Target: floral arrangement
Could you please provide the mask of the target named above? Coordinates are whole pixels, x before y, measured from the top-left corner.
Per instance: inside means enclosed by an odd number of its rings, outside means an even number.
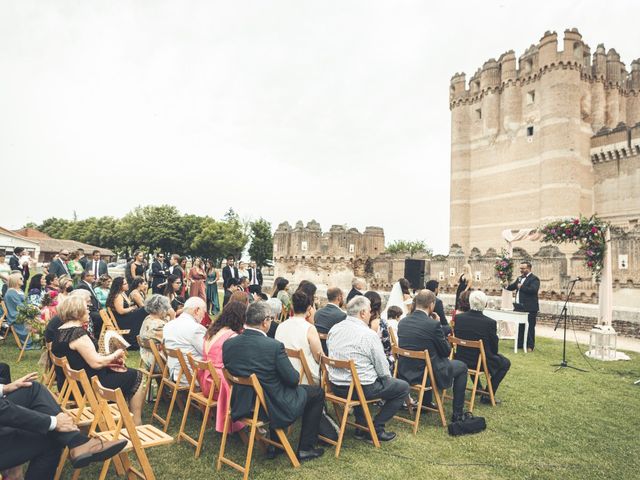
[[[28,328],[31,333],[31,339],[34,344],[38,344],[42,347],[46,346],[45,345],[45,336],[46,322],[41,319],[37,317],[28,322]]]
[[[514,267],[513,260],[508,254],[507,250],[502,249],[500,257],[496,261],[494,267],[496,274],[496,276],[501,283],[507,282],[511,282],[513,275],[513,271]]]
[[[26,302],[17,307],[17,314],[15,323],[20,324],[30,323],[33,319],[37,319],[40,315],[40,311],[39,307],[30,303]]]
[[[586,255],[585,265],[598,281],[602,272],[605,252],[606,250],[605,233],[609,225],[598,218],[595,215],[588,218],[581,216],[579,218],[567,219],[554,222],[548,224],[541,229],[544,237],[541,241],[558,244],[570,242],[579,244],[579,251]]]

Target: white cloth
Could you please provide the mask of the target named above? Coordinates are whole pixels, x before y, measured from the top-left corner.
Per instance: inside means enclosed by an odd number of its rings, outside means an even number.
[[[612,315],[613,305],[612,298],[613,294],[612,289],[612,265],[610,245],[611,243],[610,231],[608,228],[605,233],[605,252],[603,264],[603,270],[601,274],[599,288],[599,323],[610,326],[612,325]]]
[[[319,383],[319,365],[314,359],[307,336],[309,328],[314,327],[302,317],[292,317],[280,323],[275,334],[275,339],[283,343],[286,348],[303,351],[305,358],[313,377],[314,383]],[[291,363],[300,374],[302,367],[299,359],[290,359]],[[306,376],[302,383],[308,384]]]
[[[400,286],[399,282],[395,282],[392,287],[392,289],[386,306],[381,316],[383,319],[387,320],[387,312],[390,306],[397,306],[403,310],[403,314],[401,318],[407,315],[408,311],[407,305],[405,301],[401,286]]]
[[[199,360],[203,359],[205,328],[192,317],[189,313],[183,312],[180,316],[173,320],[168,322],[163,328],[163,342],[167,348],[181,350],[186,359],[186,354],[192,354],[195,359]],[[167,361],[171,376],[175,380],[180,367],[179,360],[169,357]],[[181,384],[188,385],[183,375]]]

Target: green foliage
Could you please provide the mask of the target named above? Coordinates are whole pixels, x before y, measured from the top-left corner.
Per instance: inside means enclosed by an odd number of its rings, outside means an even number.
[[[429,256],[431,256],[433,252],[431,248],[428,247],[424,241],[420,240],[412,241],[402,240],[398,240],[393,242],[386,247],[386,252],[393,254],[403,253],[408,254],[412,256],[417,253],[424,253]]]
[[[216,264],[228,255],[233,255],[239,259],[248,240],[248,236],[244,233],[242,223],[233,221],[218,221],[211,219],[207,219],[203,224],[201,229],[191,244],[191,250],[194,255],[212,259]]]
[[[260,219],[250,223],[251,233],[251,244],[249,248],[249,254],[259,267],[267,266],[267,261],[272,259],[273,255],[273,237],[271,231],[271,224],[267,220],[260,218]]]

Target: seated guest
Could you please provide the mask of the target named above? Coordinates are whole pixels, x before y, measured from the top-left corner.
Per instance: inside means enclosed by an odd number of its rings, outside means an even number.
[[[451,422],[462,420],[467,380],[467,366],[459,360],[448,360],[451,349],[443,331],[442,324],[433,317],[436,297],[434,293],[428,290],[421,290],[414,298],[414,311],[402,319],[398,327],[398,342],[400,348],[417,351],[428,350],[437,386],[441,389],[449,389],[453,383],[453,413]],[[398,377],[404,379],[412,385],[421,382],[424,374],[425,364],[424,360],[404,358],[400,357],[398,367]],[[425,394],[424,402],[435,408],[431,401],[432,396],[430,391]]]
[[[447,337],[451,332],[451,328],[448,323],[444,308],[443,303],[441,299],[437,298],[439,291],[439,282],[436,280],[430,280],[426,282],[425,288],[430,291],[434,293],[436,297],[434,311],[443,327],[443,331]]]
[[[281,301],[276,298],[268,298],[265,301],[270,308],[273,316],[274,316],[274,320],[271,324],[270,330],[268,331],[267,336],[271,338],[275,338],[275,334],[280,323],[279,319],[282,313],[283,306]]]
[[[276,298],[281,301],[282,307],[282,311],[276,321],[282,321],[291,316],[291,301],[290,296],[288,292],[289,285],[289,281],[282,277],[277,277],[274,282],[274,289],[272,294],[272,298]]]
[[[63,412],[47,389],[35,381],[38,375],[35,371],[13,382],[8,378],[0,378],[0,461],[0,470],[7,479],[22,478],[20,465],[29,462],[29,466],[24,477],[25,480],[46,480],[54,478],[61,454],[66,446],[69,450],[69,458],[74,468],[83,468],[93,462],[103,461],[119,453],[127,444],[127,440],[105,441],[98,438],[89,438],[79,431],[71,416]]]
[[[59,281],[57,276],[53,273],[48,273],[45,277],[45,284],[46,284],[45,288],[47,292],[53,290],[57,292],[59,291]]]
[[[317,332],[323,334],[328,334],[329,330],[336,324],[345,319],[347,315],[342,309],[344,304],[344,296],[342,290],[336,287],[332,287],[327,290],[327,295],[328,303],[322,308],[316,311],[314,318],[314,321]],[[322,347],[325,354],[328,354],[328,351],[325,340],[321,340]]]
[[[79,295],[66,298],[58,307],[58,312],[61,324],[53,338],[52,347],[52,353],[58,357],[66,357],[71,368],[75,370],[85,370],[89,379],[96,375],[102,385],[110,389],[120,388],[128,402],[136,425],[140,425],[144,393],[142,386],[142,373],[135,369],[127,368],[124,364],[125,353],[121,348],[108,355],[98,354],[96,342],[88,335],[86,328],[89,318],[86,300]],[[64,373],[56,366],[56,373],[58,389],[62,388],[64,381]]]
[[[45,293],[42,299],[41,307],[41,311],[40,318],[47,324],[51,319],[57,315],[57,292],[51,291],[52,292]]]
[[[378,439],[384,442],[394,440],[396,433],[384,431],[386,422],[392,419],[403,403],[409,392],[409,385],[403,380],[393,378],[379,337],[369,326],[371,307],[369,298],[357,294],[347,305],[347,318],[337,324],[329,331],[327,342],[330,358],[341,360],[353,360],[366,398],[379,398],[384,400],[384,404],[373,420]],[[352,378],[349,370],[335,369],[328,367],[329,379],[336,394],[346,398]],[[359,407],[354,407],[354,413],[358,424],[366,425],[363,410]],[[371,439],[367,433],[358,429],[355,435],[361,439]]]
[[[94,289],[95,295],[99,302],[101,308],[105,308],[110,288],[112,282],[112,278],[107,274],[100,276],[97,281]]]
[[[93,286],[96,279],[92,270],[84,270],[80,275],[80,280],[76,286],[76,290],[84,290],[88,292],[91,298],[90,311],[90,327],[94,337],[99,338],[102,327],[102,319],[99,312],[100,308],[100,304]]]
[[[63,324],[57,311],[57,306],[56,307],[56,313],[49,321],[45,329],[44,335],[46,343],[51,343],[56,335],[59,327]],[[91,306],[91,300],[89,292],[83,289],[73,290],[69,296],[70,297],[80,297],[85,302],[88,310]],[[87,332],[91,338],[95,340],[96,338],[93,331],[89,331],[87,326]],[[60,305],[63,302],[59,300],[59,295],[55,297],[57,301],[56,305]],[[101,332],[100,329],[96,334],[99,336]],[[50,294],[54,294],[56,292],[50,292]]]
[[[129,298],[136,306],[140,308],[144,308],[148,285],[144,277],[138,276],[133,279],[130,288]]]
[[[197,360],[203,360],[204,337],[206,333],[205,327],[200,324],[206,312],[206,302],[199,297],[192,297],[186,300],[181,314],[164,326],[163,330],[164,346],[170,349],[180,349],[186,360],[186,355],[190,354]],[[172,380],[177,380],[177,375],[180,369],[179,361],[175,358],[169,357],[167,361]],[[186,385],[186,380],[183,375],[181,381]]]
[[[68,297],[70,293],[74,290],[73,281],[68,275],[63,275],[58,278],[59,287],[59,291],[60,301],[61,301]]]
[[[29,282],[29,286],[27,290],[27,298],[29,303],[38,306],[40,306],[42,298],[45,292],[46,284],[45,277],[41,274],[36,274],[31,277]]]
[[[239,290],[239,280],[235,278],[230,278],[227,282],[227,287],[225,288],[223,300],[223,308],[230,300],[231,296]]]
[[[249,293],[249,278],[245,276],[244,276],[239,279],[239,291],[243,292],[247,294]]]
[[[129,287],[127,280],[123,277],[116,277],[112,282],[106,303],[106,307],[111,309],[119,328],[129,330],[129,334],[125,335],[127,342],[131,345],[130,349],[138,349],[136,337],[139,333],[143,321],[146,316],[145,310],[138,307],[131,302],[127,294]]]
[[[373,291],[367,291],[364,296],[370,300],[370,305],[371,315],[369,323],[371,329],[378,334],[386,357],[389,363],[391,372],[394,368],[395,358],[392,354],[392,347],[391,340],[387,325],[384,319],[381,318],[382,300],[379,294]]]
[[[164,295],[154,294],[145,301],[145,310],[148,314],[142,324],[139,335],[141,339],[155,342],[161,345],[163,338],[163,329],[167,322],[175,317],[175,313],[171,307],[169,301]],[[140,355],[147,368],[149,368],[153,359],[153,355],[152,351],[141,346],[140,351]],[[159,369],[158,364],[155,368]]]
[[[4,300],[6,309],[6,321],[8,325],[13,327],[21,342],[25,341],[28,334],[28,327],[26,323],[16,323],[18,312],[18,307],[24,304],[25,300],[25,296],[23,290],[23,285],[24,283],[22,273],[14,272],[9,275],[7,285],[8,288],[4,296]],[[31,348],[31,342],[30,340],[27,349]]]
[[[232,294],[227,303],[229,304],[233,302],[237,302],[241,303],[247,307],[249,303],[249,294],[243,291],[239,290]]]
[[[298,385],[299,375],[289,360],[282,343],[266,336],[274,317],[267,302],[258,301],[251,304],[247,309],[245,329],[243,333],[224,342],[223,349],[223,362],[228,371],[233,375],[245,377],[255,374],[263,389],[269,414],[270,428],[275,429],[285,428],[295,422],[297,418],[302,417],[301,432],[296,454],[301,462],[322,456],[324,450],[316,447],[318,432],[324,404],[324,394],[320,386]],[[249,386],[237,386],[231,400],[232,419],[236,421],[251,415],[254,403],[254,392]]]
[[[317,298],[316,294],[317,290],[317,286],[313,283],[307,280],[302,280],[299,284],[296,291],[302,291],[310,298],[311,304],[314,308],[317,301]]]
[[[458,300],[458,311],[461,312],[468,312],[470,309],[470,294],[474,291],[472,290],[468,290],[461,293]]]
[[[511,364],[509,359],[498,353],[497,322],[482,313],[487,303],[487,296],[481,291],[471,291],[469,299],[470,311],[456,315],[455,329],[457,338],[468,340],[482,340],[484,348],[494,394],[495,394],[501,382],[507,373]],[[455,358],[464,362],[469,368],[476,369],[479,350],[459,346],[456,352]],[[481,395],[481,403],[491,404],[489,396]]]
[[[404,313],[401,307],[397,306],[392,306],[387,309],[387,326],[391,331],[392,329],[397,339],[398,325],[400,320]]]
[[[175,311],[177,316],[181,314],[184,307],[185,299],[181,294],[183,279],[177,274],[172,274],[168,276],[166,286],[165,285],[164,295],[169,299],[171,306]]]
[[[217,432],[223,432],[224,422],[228,404],[229,387],[222,373],[224,366],[222,356],[222,347],[227,340],[236,336],[242,332],[245,324],[247,307],[241,302],[231,302],[223,311],[216,321],[210,325],[205,336],[203,361],[210,361],[217,372],[220,380],[220,391],[215,393],[213,397],[217,399],[216,428]],[[213,380],[208,371],[204,370],[198,379],[204,396],[208,396],[213,384]],[[231,426],[231,433],[241,430],[245,425],[241,422],[234,422]]]
[[[275,339],[283,343],[286,348],[297,350],[302,350],[312,375],[313,382],[319,384],[319,360],[322,352],[322,348],[317,330],[313,326],[314,310],[308,295],[302,291],[297,291],[292,295],[292,300],[294,315],[280,324],[275,333]],[[300,361],[296,359],[290,361],[299,373],[302,369]],[[307,384],[308,380],[305,375],[303,383]]]

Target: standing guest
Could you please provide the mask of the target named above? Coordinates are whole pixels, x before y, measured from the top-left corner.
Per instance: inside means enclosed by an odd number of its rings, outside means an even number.
[[[70,462],[74,468],[83,468],[94,462],[103,461],[119,453],[127,444],[127,440],[105,441],[98,438],[89,438],[79,431],[72,417],[62,411],[49,391],[39,383],[35,382],[38,375],[35,371],[13,382],[8,379],[0,379],[0,443],[4,447],[0,451],[0,471],[7,480],[22,478],[22,463],[30,463],[23,479],[30,480],[45,480],[54,478],[63,448],[68,448]]]
[[[23,247],[15,247],[13,253],[9,259],[9,263],[10,271],[20,271],[22,274],[22,266],[20,262],[20,258],[25,250]]]
[[[139,308],[144,308],[145,304],[145,301],[148,289],[148,285],[145,279],[140,276],[136,276],[130,286],[130,290],[129,297],[132,302]]]
[[[260,267],[257,267],[256,261],[251,261],[250,266],[248,270],[249,274],[250,285],[249,290],[250,288],[250,293],[256,293],[260,291],[263,284],[263,277],[262,272]]]
[[[346,312],[342,309],[344,305],[344,295],[341,289],[336,287],[332,287],[327,289],[327,295],[328,303],[322,308],[315,312],[314,319],[315,328],[319,334],[327,334],[333,326],[345,319],[347,316]],[[328,355],[328,349],[326,345],[326,340],[321,340],[321,344],[325,355]]]
[[[351,299],[352,299],[356,296],[360,295],[364,295],[366,288],[366,282],[364,278],[358,277],[354,277],[352,281],[352,288],[347,296],[346,302],[349,303]]]
[[[314,384],[319,384],[319,374],[320,368],[319,364],[320,356],[323,352],[322,347],[318,333],[313,325],[315,310],[309,297],[303,291],[296,291],[292,297],[294,316],[281,323],[278,327],[275,334],[275,339],[283,343],[286,348],[303,351],[307,363],[310,368]],[[301,362],[297,359],[290,361],[299,374],[302,369]],[[308,380],[305,375],[303,383],[307,384]]]
[[[51,262],[49,269],[49,273],[51,273],[58,277],[60,277],[64,275],[71,276],[70,272],[67,266],[67,261],[69,257],[69,253],[67,249],[64,249],[59,252],[58,257]]]
[[[110,308],[117,322],[118,326],[122,329],[128,329],[129,333],[123,336],[131,346],[130,349],[138,349],[136,336],[139,334],[142,323],[146,315],[144,309],[139,308],[131,302],[127,294],[129,290],[129,285],[124,277],[116,277],[112,282],[106,303],[106,307]]]
[[[88,335],[86,328],[89,318],[85,302],[79,295],[68,298],[58,306],[59,316],[62,323],[53,339],[52,346],[52,353],[58,357],[66,357],[71,368],[75,370],[85,370],[89,378],[96,376],[104,387],[112,389],[120,388],[128,402],[136,425],[142,425],[141,417],[144,395],[144,388],[142,388],[142,373],[135,369],[127,368],[124,363],[124,352],[121,348],[109,355],[99,355],[93,339]],[[56,373],[59,392],[64,384],[64,373],[56,366]]]
[[[29,267],[30,261],[30,256],[23,247],[16,247],[14,250],[14,254],[10,257],[9,261],[10,271],[18,271],[21,273],[24,280],[23,288],[26,292],[27,282],[30,276],[30,271]]]
[[[107,274],[102,274],[97,281],[97,285],[94,289],[95,295],[99,302],[100,308],[105,308],[109,292],[110,287],[112,282],[112,278]]]
[[[233,302],[228,305],[217,320],[209,326],[205,335],[203,361],[210,361],[218,374],[220,381],[220,390],[213,396],[217,400],[216,427],[217,432],[223,432],[228,402],[229,388],[222,371],[224,367],[222,355],[222,349],[225,342],[243,332],[246,316],[247,306],[239,302]],[[213,380],[208,371],[202,370],[198,379],[203,395],[208,396],[213,385]],[[233,422],[230,432],[237,432],[245,426],[242,422]]]
[[[24,283],[21,273],[16,272],[9,275],[7,284],[8,288],[4,298],[6,310],[6,321],[8,325],[13,327],[21,342],[25,341],[28,334],[28,329],[26,323],[16,323],[18,312],[18,307],[25,303],[25,295],[22,288]],[[29,348],[31,344],[31,340],[27,347]]]
[[[223,283],[223,288],[226,289],[228,288],[229,282],[231,278],[239,279],[239,275],[238,270],[234,265],[235,260],[233,256],[229,255],[227,258],[227,262],[226,266],[222,269]]]
[[[456,292],[455,303],[455,309],[458,310],[459,308],[459,300],[460,296],[463,292],[471,290],[473,286],[473,280],[471,268],[470,264],[466,263],[463,267],[463,273],[460,275]]]
[[[164,344],[166,348],[181,350],[184,356],[191,354],[196,360],[203,360],[204,337],[206,333],[205,327],[200,324],[206,312],[206,302],[199,297],[192,297],[186,300],[182,314],[166,324],[163,328],[163,332]],[[176,376],[180,368],[179,362],[176,358],[168,357],[167,363],[172,380],[177,380]],[[183,375],[182,381],[186,384],[186,380]]]
[[[172,254],[169,260],[169,275],[175,275],[179,277],[181,285],[181,290],[185,279],[185,273],[181,266],[181,257],[177,254]],[[184,296],[183,294],[180,296]]]
[[[180,292],[182,288],[182,280],[179,275],[175,275],[171,274],[167,279],[167,284],[165,288],[164,294],[170,302],[171,306],[177,314],[175,315],[180,315],[184,307],[185,300],[184,297],[180,296]]]
[[[220,311],[218,288],[218,273],[212,260],[207,260],[206,265],[206,273],[207,277],[206,282],[206,296],[209,315],[216,316]]]
[[[158,345],[162,343],[163,337],[163,329],[167,322],[175,318],[175,311],[172,309],[169,301],[165,296],[157,294],[152,294],[146,301],[144,306],[145,310],[148,314],[142,324],[139,335],[141,339],[153,341]],[[140,355],[148,370],[153,360],[153,355],[152,351],[140,346]],[[160,366],[156,365],[158,372]]]
[[[78,261],[84,270],[86,270],[89,262],[88,258],[85,255],[84,249],[83,248],[79,248],[75,251],[77,252]]]
[[[165,258],[163,253],[158,253],[152,263],[151,268],[151,275],[152,279],[151,282],[152,294],[162,294],[166,285],[168,273],[166,269],[165,270],[164,259]]]
[[[297,418],[302,417],[301,433],[297,449],[298,460],[305,461],[320,457],[325,451],[316,447],[318,432],[324,404],[324,394],[320,386],[298,385],[299,375],[287,357],[283,344],[267,336],[273,317],[269,306],[265,302],[259,301],[250,305],[247,311],[245,329],[243,333],[224,342],[223,349],[223,361],[226,368],[232,375],[247,377],[256,375],[264,391],[269,413],[270,429],[285,428],[295,422]],[[232,419],[236,420],[251,415],[254,393],[250,387],[239,386],[234,388],[234,394],[231,398]]]
[[[540,286],[540,279],[532,273],[532,264],[528,261],[522,261],[519,266],[521,274],[514,282],[505,288],[511,291],[516,290],[516,296],[514,306],[514,311],[528,312],[528,333],[526,341],[526,345],[527,351],[532,352],[535,346],[535,330],[537,315],[539,310],[538,293]],[[518,348],[524,348],[524,325],[519,325]]]
[[[57,315],[57,307],[58,303],[56,297],[58,296],[57,292],[53,291],[52,292],[48,292],[43,295],[41,305],[41,311],[40,318],[47,324],[53,317]]]
[[[494,394],[507,373],[511,364],[509,359],[498,353],[497,322],[484,314],[483,311],[487,303],[487,295],[481,291],[472,291],[469,298],[470,311],[456,315],[456,338],[475,341],[482,339]],[[479,350],[459,346],[456,351],[455,358],[463,362],[471,369],[476,369]],[[481,403],[491,404],[490,396],[481,395]]]
[[[382,304],[382,300],[379,294],[373,291],[367,291],[364,296],[370,300],[370,327],[379,337],[386,357],[389,363],[390,370],[392,371],[394,367],[395,359],[392,353],[392,346],[391,339],[386,321],[381,318]]]
[[[84,270],[82,266],[78,260],[78,256],[77,252],[72,252],[68,257],[67,264],[67,268],[69,272],[70,276],[73,281],[74,285],[80,280],[80,276]]]
[[[245,262],[241,261],[239,263],[238,270],[238,274],[241,280],[244,277],[249,278],[249,271],[247,270],[247,266]]]
[[[11,268],[5,261],[6,257],[4,252],[0,251],[0,292],[1,290],[0,296],[4,295],[5,286],[9,276],[11,272]]]
[[[202,259],[198,258],[194,261],[193,267],[189,271],[188,277],[190,282],[189,295],[190,297],[197,296],[201,298],[206,301],[206,290],[205,281],[207,277]]]
[[[98,279],[103,275],[108,275],[108,268],[106,263],[101,258],[101,254],[99,250],[94,250],[92,253],[92,260],[88,261],[85,270],[91,270],[93,273],[95,278]]]
[[[396,437],[395,433],[385,431],[386,422],[392,419],[403,403],[409,392],[409,386],[405,381],[391,377],[389,366],[378,335],[368,327],[371,316],[370,301],[366,296],[356,295],[347,305],[347,318],[334,326],[329,332],[327,342],[330,358],[341,360],[353,360],[366,399],[378,398],[385,401],[373,420],[374,426],[379,440],[383,442],[391,441]],[[328,367],[329,380],[335,393],[343,397],[347,396],[352,379],[350,371]],[[362,408],[354,407],[356,422],[361,425],[366,425]],[[355,437],[365,440],[371,440],[370,434],[357,428]]]
[[[233,294],[234,294],[239,291],[239,280],[234,278],[230,279],[226,289],[225,289],[223,301],[223,309],[229,302]]]
[[[128,282],[132,283],[134,278],[139,276],[145,278],[144,252],[138,250],[134,254],[132,262],[127,266],[127,273],[126,277]]]
[[[402,308],[396,306],[392,306],[387,309],[387,318],[386,322],[389,330],[393,332],[397,339],[398,331],[398,326],[400,320],[404,314]]]
[[[32,276],[29,282],[29,286],[27,290],[27,298],[29,303],[38,306],[41,304],[42,297],[46,292],[46,282],[44,276],[41,274],[37,274]]]
[[[45,289],[47,292],[54,291],[59,292],[59,278],[53,273],[48,273],[45,277]]]
[[[187,296],[187,291],[190,286],[190,280],[187,275],[187,258],[185,257],[181,257],[180,260],[180,268],[183,272],[182,276],[183,280],[183,284],[181,292],[181,295],[186,298]]]
[[[449,325],[445,312],[442,300],[438,298],[439,288],[439,282],[436,280],[430,280],[426,282],[425,288],[431,291],[435,294],[436,298],[434,312],[437,316],[443,328],[446,337],[451,333],[451,328]]]
[[[274,290],[271,298],[276,298],[281,301],[282,306],[282,310],[278,323],[283,321],[288,318],[292,315],[291,301],[290,296],[288,292],[289,285],[289,281],[282,277],[277,277],[274,282]]]
[[[400,348],[417,351],[428,350],[437,386],[441,389],[448,389],[453,385],[453,413],[451,421],[455,422],[461,420],[464,416],[463,412],[467,379],[467,366],[459,360],[448,360],[451,348],[446,338],[441,323],[433,317],[436,297],[434,293],[429,290],[421,290],[414,298],[414,310],[399,323],[398,332],[398,342]],[[404,358],[400,357],[398,367],[398,377],[406,380],[409,384],[413,385],[422,381],[425,367],[424,360]],[[423,403],[435,409],[430,391],[425,394]]]

